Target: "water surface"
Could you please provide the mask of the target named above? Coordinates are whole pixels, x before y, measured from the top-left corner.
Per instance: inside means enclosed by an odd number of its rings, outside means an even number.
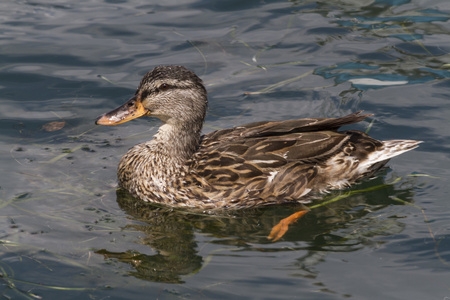
[[[0,160],[3,171],[0,176],[1,290],[3,297],[17,299],[85,299],[295,299],[445,299],[450,296],[449,190],[449,145],[450,5],[444,0],[384,1],[194,1],[154,3],[143,1],[51,1],[37,0],[0,3]],[[269,242],[266,237],[273,225],[296,210],[296,206],[278,206],[244,211],[224,216],[212,216],[139,205],[126,194],[116,190],[116,167],[121,156],[133,145],[151,138],[160,124],[157,119],[140,119],[115,127],[94,126],[96,116],[119,105],[133,94],[142,75],[160,64],[183,64],[203,78],[209,92],[209,105],[204,132],[262,120],[281,120],[302,117],[337,117],[360,109],[375,116],[350,128],[368,130],[377,139],[413,139],[425,141],[419,148],[392,160],[386,170],[350,189],[326,196],[312,205],[343,195],[342,200],[313,209],[278,242]]]

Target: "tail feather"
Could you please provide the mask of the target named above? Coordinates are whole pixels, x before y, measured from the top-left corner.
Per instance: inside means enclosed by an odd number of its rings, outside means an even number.
[[[423,141],[407,140],[390,140],[386,141],[383,141],[383,148],[378,151],[371,153],[365,163],[372,165],[382,161],[386,161],[393,157],[414,149],[418,147],[418,145]]]

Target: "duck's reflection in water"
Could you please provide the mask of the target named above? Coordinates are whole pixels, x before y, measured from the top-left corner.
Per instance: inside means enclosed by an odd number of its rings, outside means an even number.
[[[395,216],[380,218],[373,213],[390,205],[398,205],[402,203],[392,199],[399,198],[410,202],[413,195],[412,188],[395,189],[394,185],[385,184],[381,176],[373,180],[362,183],[353,189],[353,194],[341,200],[314,209],[289,229],[282,241],[294,241],[293,247],[278,246],[266,238],[272,227],[292,212],[305,208],[301,205],[282,205],[209,214],[188,210],[177,209],[145,203],[134,198],[124,190],[117,190],[117,201],[122,209],[139,222],[128,226],[145,234],[139,242],[149,246],[158,253],[153,255],[143,254],[135,251],[113,252],[103,249],[95,252],[107,258],[114,258],[132,265],[135,270],[129,274],[142,279],[158,282],[177,283],[183,282],[182,277],[196,272],[202,268],[206,258],[199,255],[195,233],[200,232],[207,235],[206,239],[210,237],[213,243],[236,247],[247,250],[276,252],[283,251],[302,250],[297,261],[292,263],[300,268],[311,269],[306,262],[317,261],[312,259],[317,251],[354,251],[368,244],[375,236],[395,234],[402,231],[405,225]],[[335,193],[326,197],[329,199],[346,192]],[[414,185],[402,184],[410,187]]]

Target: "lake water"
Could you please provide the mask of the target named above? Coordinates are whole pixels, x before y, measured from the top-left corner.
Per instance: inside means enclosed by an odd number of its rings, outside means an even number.
[[[81,1],[19,0],[0,3],[0,235],[0,292],[5,299],[395,299],[450,299],[450,121],[450,4],[447,0],[293,1],[199,1],[87,0]],[[375,116],[350,128],[367,130],[377,139],[413,139],[425,141],[419,148],[393,159],[382,173],[348,190],[333,193],[311,204],[316,205],[342,195],[341,200],[316,207],[291,227],[285,236],[277,242],[266,240],[272,226],[297,209],[286,205],[239,212],[225,216],[213,216],[140,205],[116,188],[116,166],[129,147],[151,138],[160,124],[159,120],[144,118],[114,127],[94,126],[95,117],[123,103],[133,94],[143,74],[161,64],[182,64],[196,72],[204,80],[209,92],[209,107],[204,132],[261,120],[282,120],[304,117],[338,117],[361,109]]]

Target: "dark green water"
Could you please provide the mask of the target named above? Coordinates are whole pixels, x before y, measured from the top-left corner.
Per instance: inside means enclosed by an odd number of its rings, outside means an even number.
[[[450,7],[446,0],[386,1],[189,1],[181,2],[111,1],[20,1],[5,1],[0,4],[0,196],[0,293],[7,299],[315,299],[446,299],[450,297],[450,186],[450,136],[449,125],[450,105]],[[142,75],[160,64],[183,64],[201,76],[208,87],[210,104],[204,132],[260,120],[279,120],[303,117],[335,117],[359,110],[374,114],[369,134],[381,140],[400,138],[425,141],[419,148],[392,160],[385,171],[349,190],[354,192],[339,201],[314,209],[296,224],[276,243],[265,238],[278,221],[296,211],[296,207],[271,207],[222,216],[201,215],[155,207],[139,207],[126,195],[116,192],[116,165],[130,146],[151,138],[160,123],[154,119],[140,119],[115,127],[95,127],[95,117],[121,104],[133,94]],[[367,130],[367,121],[351,128]],[[325,200],[349,191],[332,193]]]

